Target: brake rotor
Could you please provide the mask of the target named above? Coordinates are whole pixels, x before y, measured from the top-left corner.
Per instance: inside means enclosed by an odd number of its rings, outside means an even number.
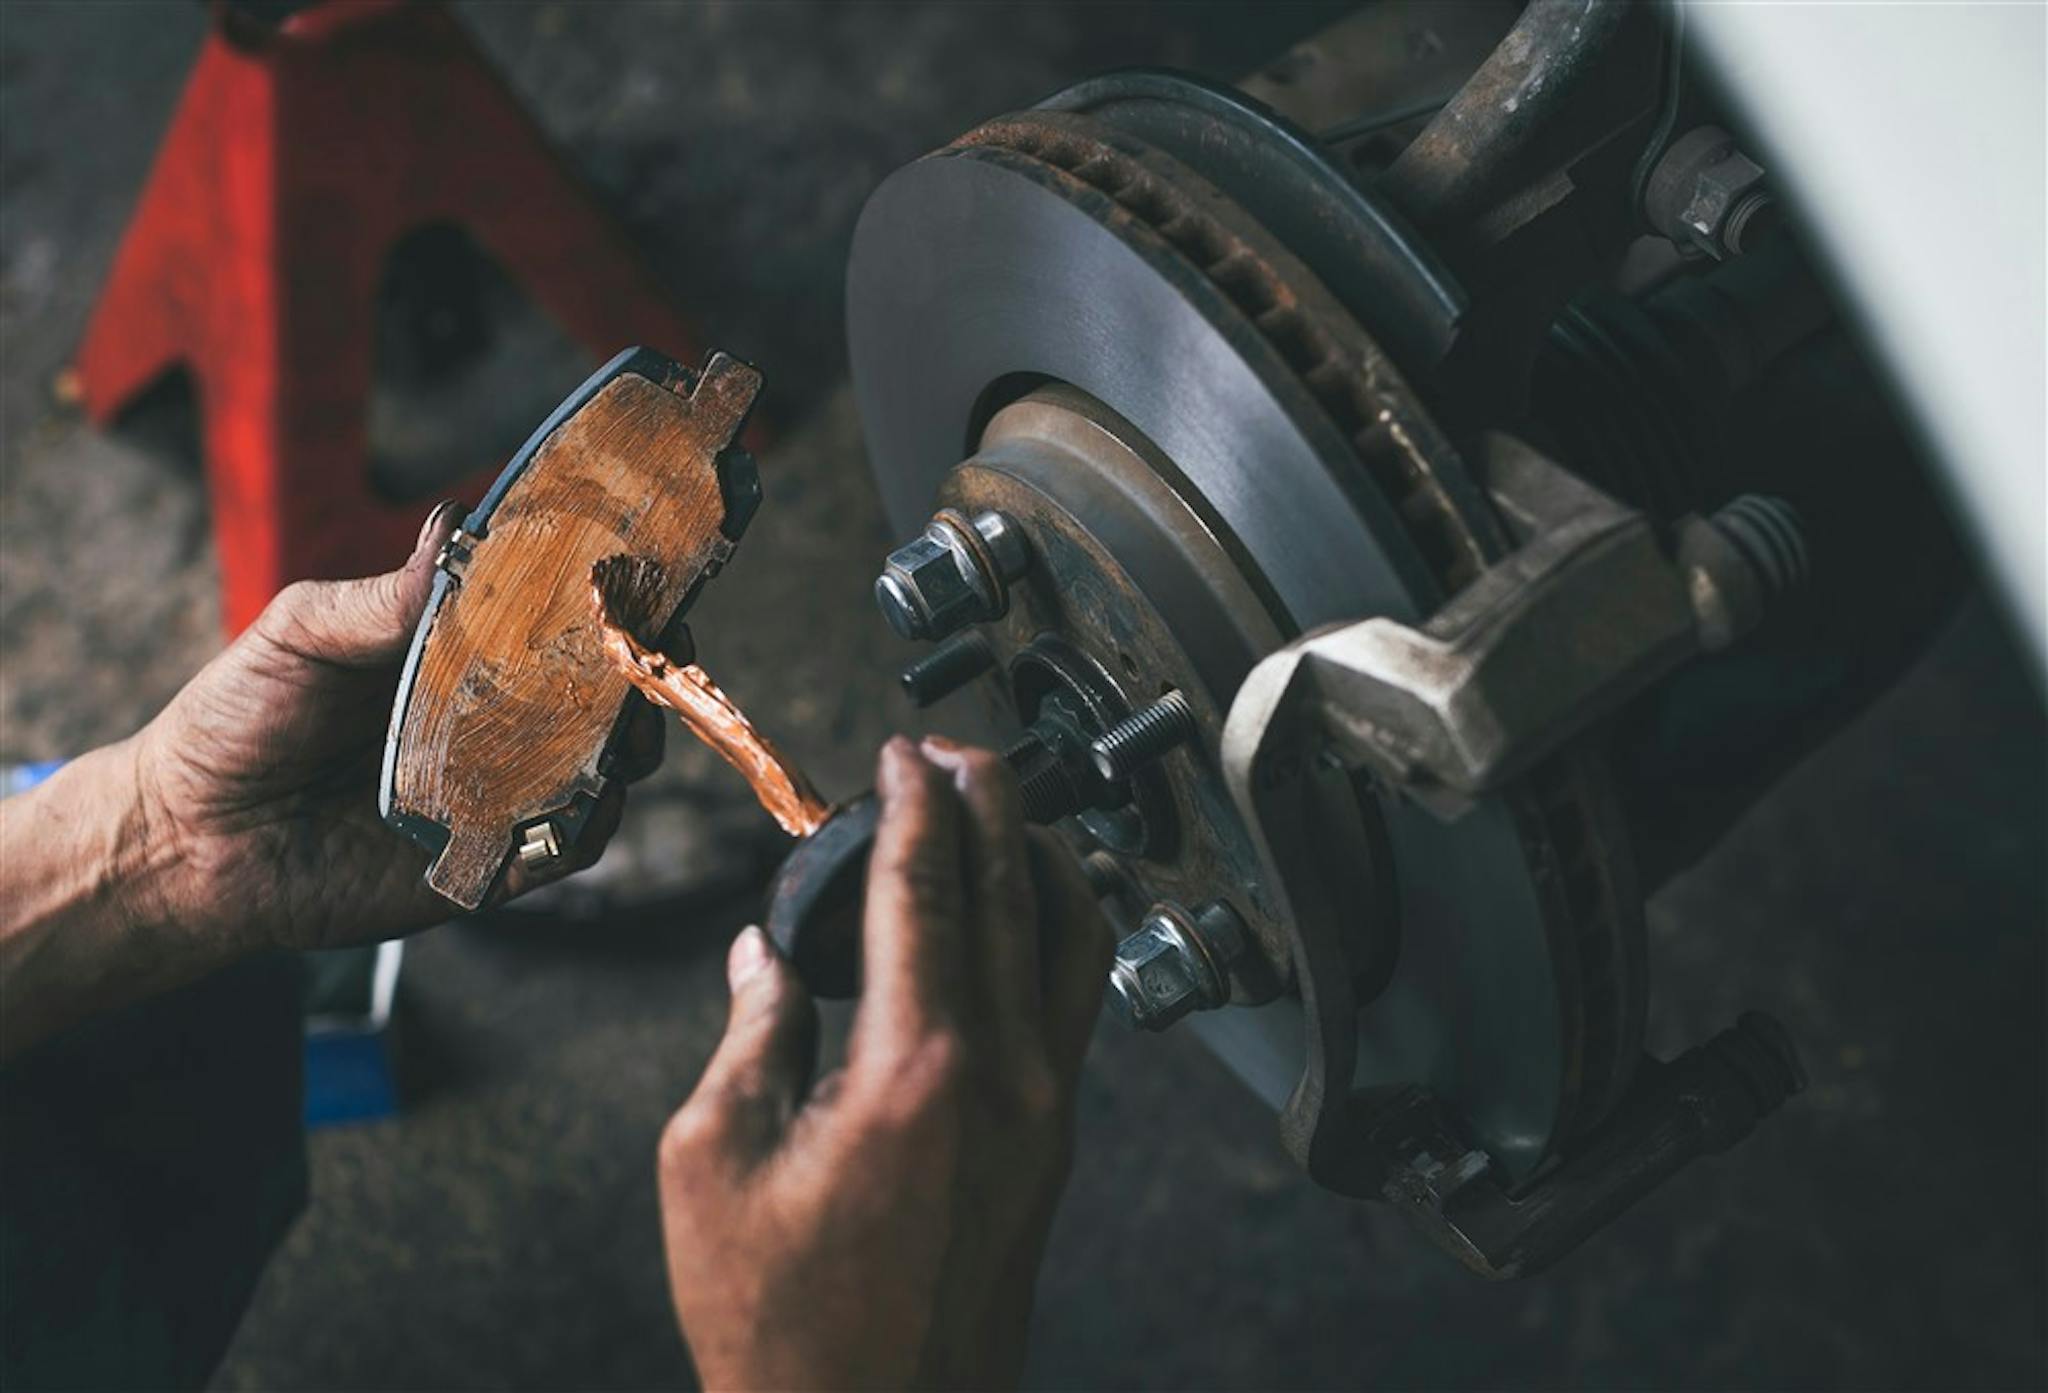
[[[1202,739],[1167,768],[1176,838],[1170,853],[1124,852],[1123,863],[1147,893],[1228,895],[1253,924],[1280,990],[1292,966],[1274,944],[1236,810],[1209,792],[1223,713],[1250,663],[1280,640],[1321,624],[1379,613],[1416,623],[1505,548],[1494,520],[1452,449],[1361,323],[1259,219],[1196,169],[1109,119],[1044,109],[997,120],[888,178],[869,201],[856,232],[848,274],[849,341],[856,394],[885,505],[899,531],[914,533],[939,503],[1003,507],[1025,521],[1053,585],[992,628],[1009,656],[1049,640],[1082,654],[1120,701],[1192,686]],[[1372,863],[1384,896],[1356,907],[1361,952],[1390,951],[1361,999],[1356,1086],[1427,1085],[1512,1178],[1522,1178],[1611,1106],[1641,1045],[1641,929],[1589,762],[1574,756],[1453,824],[1366,792],[1332,815]],[[1292,996],[1192,1017],[1215,1049],[1277,1108],[1301,1075],[1303,1014]],[[1066,429],[1045,419],[1020,431],[1018,411],[1065,412],[1113,436],[1117,450],[1063,459],[1027,439]],[[1416,283],[1389,289],[1384,305],[1448,305],[1440,270],[1416,261]],[[1201,103],[1244,106],[1243,128],[1282,126],[1243,101],[1200,88]],[[1156,123],[1173,81],[1151,74],[1138,109]],[[1403,258],[1388,252],[1358,274],[1398,275]],[[1234,999],[1254,1002],[1271,992],[1241,981]],[[1112,109],[1098,81],[1083,105]],[[1296,132],[1288,160],[1314,156]],[[1385,218],[1355,235],[1385,240]],[[1092,600],[1060,578],[1096,586]]]

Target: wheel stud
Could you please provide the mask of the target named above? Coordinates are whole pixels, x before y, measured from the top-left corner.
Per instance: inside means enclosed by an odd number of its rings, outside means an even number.
[[[1198,728],[1192,708],[1180,691],[1171,691],[1130,715],[1091,742],[1090,751],[1095,768],[1106,781],[1120,782],[1189,740]]]
[[[995,667],[995,654],[985,637],[975,630],[952,636],[904,668],[900,676],[902,688],[913,704],[920,708],[929,707]]]

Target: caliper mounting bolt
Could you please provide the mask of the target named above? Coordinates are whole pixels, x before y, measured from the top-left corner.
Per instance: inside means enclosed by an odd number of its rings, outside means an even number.
[[[1174,689],[1120,721],[1091,742],[1090,752],[1095,768],[1107,782],[1120,782],[1188,741],[1197,733],[1197,723],[1192,707],[1182,693]]]
[[[1717,127],[1703,126],[1683,134],[1666,149],[1652,169],[1644,189],[1644,213],[1652,229],[1686,251],[1723,260],[1759,246],[1777,223],[1775,202],[1765,182],[1765,171],[1739,149],[1732,136]]]
[[[915,706],[922,708],[932,705],[992,669],[996,663],[995,653],[986,638],[977,631],[971,630],[951,636],[903,669],[900,680],[904,692]]]
[[[970,517],[951,508],[940,511],[917,538],[891,552],[875,585],[876,600],[889,624],[904,638],[937,640],[972,624],[999,618],[1008,611],[1008,584],[1026,571],[1031,557],[1025,536],[1013,520],[997,510],[982,511]]]
[[[1193,1010],[1219,1008],[1230,996],[1229,967],[1246,948],[1247,934],[1241,919],[1225,901],[1212,899],[1190,912],[1174,902],[1161,902],[1148,911],[1138,929],[1118,945],[1109,978],[1109,999],[1114,1011],[1132,1027],[1155,1031],[1166,1029]]]

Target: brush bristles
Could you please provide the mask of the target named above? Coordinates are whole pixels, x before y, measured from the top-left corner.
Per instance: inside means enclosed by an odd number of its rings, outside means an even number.
[[[646,646],[653,646],[664,618],[662,609],[668,587],[666,571],[657,561],[639,555],[617,555],[598,561],[592,568],[591,581],[605,619]]]

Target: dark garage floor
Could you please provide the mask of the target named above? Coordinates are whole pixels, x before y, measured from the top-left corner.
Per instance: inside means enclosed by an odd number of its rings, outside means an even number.
[[[1742,1149],[1685,1175],[1545,1278],[1497,1289],[1468,1280],[1387,1215],[1310,1189],[1282,1155],[1266,1114],[1189,1037],[1134,1038],[1105,1025],[1085,1084],[1079,1169],[1042,1282],[1030,1377],[1038,1385],[1505,1387],[2040,1387],[2044,1365],[2044,740],[2039,697],[1984,603],[1974,602],[1898,690],[1809,762],[1652,907],[1656,1043],[1674,1047],[1760,1005],[1793,1027],[1814,1086]],[[685,1367],[662,1287],[650,1171],[654,1136],[708,1050],[722,1020],[721,954],[772,841],[708,756],[679,746],[590,889],[557,897],[550,914],[439,930],[411,946],[400,1024],[412,1102],[401,1120],[316,1135],[313,1204],[269,1272],[217,1382],[227,1388],[649,1387],[677,1383]],[[1103,66],[1160,61],[1231,74],[1282,48],[1330,7],[1246,6],[467,5],[463,15],[553,136],[615,203],[717,342],[766,366],[783,438],[763,460],[769,511],[694,625],[720,675],[839,792],[858,786],[874,744],[901,716],[887,682],[897,656],[868,609],[867,580],[885,542],[844,377],[838,291],[846,238],[864,195],[886,171],[984,117]],[[9,3],[0,17],[0,762],[59,756],[134,729],[214,646],[214,566],[197,475],[144,438],[96,435],[50,404],[49,383],[75,339],[201,32],[197,5]],[[535,420],[580,374],[541,347],[519,383]]]

